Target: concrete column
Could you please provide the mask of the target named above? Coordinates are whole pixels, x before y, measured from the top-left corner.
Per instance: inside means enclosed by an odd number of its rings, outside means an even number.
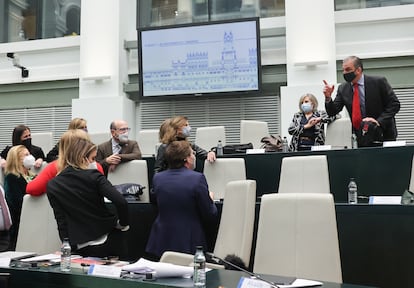
[[[80,65],[79,98],[72,101],[72,117],[84,117],[88,122],[89,132],[108,132],[110,122],[115,119],[125,119],[133,127],[135,120],[135,102],[130,100],[123,91],[123,83],[127,80],[128,74],[127,59],[128,53],[124,48],[124,40],[131,39],[131,35],[137,36],[135,25],[129,25],[132,19],[136,19],[136,0],[100,0],[99,2],[91,0],[82,0],[81,5],[82,12],[81,17]],[[135,130],[131,130],[131,137],[135,134]]]
[[[332,0],[290,0],[285,2],[286,8],[286,39],[287,73],[287,82],[288,86],[281,88],[281,134],[290,138],[287,131],[294,113],[299,110],[298,103],[300,96],[306,93],[313,93],[318,99],[319,104],[318,109],[324,109],[324,97],[322,92],[324,79],[331,83],[336,83],[336,56],[335,33],[334,4]]]

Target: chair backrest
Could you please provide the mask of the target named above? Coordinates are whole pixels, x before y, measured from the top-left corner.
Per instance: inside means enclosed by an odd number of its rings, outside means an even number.
[[[328,165],[326,155],[311,155],[307,156],[302,156],[284,157],[282,160],[278,192],[281,193],[292,192],[296,193],[300,192],[319,193],[330,193],[330,187]]]
[[[268,124],[268,123],[263,121],[247,120],[241,120],[240,125],[240,143],[251,143],[253,144],[253,148],[257,149],[260,148],[263,143],[259,142],[264,137],[269,135]]]
[[[146,160],[133,160],[131,161],[122,163],[112,172],[108,172],[108,180],[114,185],[126,183],[132,183],[139,184],[145,187],[143,190],[143,193],[140,198],[140,202],[149,202],[149,186],[148,175],[147,164]]]
[[[33,144],[40,147],[46,155],[53,147],[55,144],[53,140],[53,133],[51,132],[43,132],[41,133],[31,133],[32,141]]]
[[[98,145],[108,141],[111,139],[111,134],[108,132],[95,132],[93,133],[88,133],[91,141],[96,145]]]
[[[205,160],[203,172],[206,178],[210,191],[214,192],[214,198],[217,200],[225,198],[225,188],[228,182],[238,180],[246,180],[246,175],[245,162],[243,158],[218,158],[215,162],[211,163]]]
[[[152,156],[156,154],[156,148],[158,143],[160,142],[159,137],[159,130],[157,129],[147,129],[145,130],[140,130],[138,133],[137,142],[138,140],[139,147],[143,156]]]
[[[171,251],[165,251],[162,255],[159,261],[160,262],[164,263],[168,263],[176,265],[187,266],[193,266],[194,264],[194,255],[186,253]],[[224,266],[218,264],[214,264],[209,262],[206,262],[206,268],[213,269],[224,269]]]
[[[221,140],[223,146],[226,145],[226,139],[225,126],[212,126],[208,127],[199,127],[196,131],[195,144],[204,149],[208,151],[212,148],[217,146],[219,140]]]
[[[351,120],[348,118],[341,118],[334,121],[327,125],[326,135],[325,142],[326,145],[331,145],[332,148],[337,149],[344,149],[345,147],[350,148],[352,147],[352,129]]]
[[[342,277],[335,208],[332,194],[310,193],[295,193],[283,194],[273,193],[262,196],[259,218],[253,272],[260,273],[294,277],[342,283]]]
[[[39,196],[33,196],[26,194],[23,199],[20,223],[16,246],[16,251],[36,252],[38,254],[44,254],[53,253],[60,250],[61,242],[58,232],[57,225],[52,208],[50,205],[46,194]]]
[[[411,171],[410,181],[409,186],[409,191],[414,192],[414,155],[413,157]]]
[[[34,174],[38,175],[48,164],[48,162],[44,161],[43,161],[41,166],[38,168],[33,167],[31,170]]]
[[[256,195],[256,180],[239,180],[227,183],[225,197],[223,204],[219,228],[214,249],[214,255],[223,258],[230,254],[234,254],[240,257],[244,262],[247,268],[249,266],[254,226]]]

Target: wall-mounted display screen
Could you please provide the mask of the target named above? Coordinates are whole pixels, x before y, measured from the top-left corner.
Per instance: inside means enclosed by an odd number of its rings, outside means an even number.
[[[258,93],[261,88],[260,35],[259,18],[250,18],[228,21],[212,22],[148,28],[138,30],[140,90],[140,95],[144,97],[153,96],[168,96],[191,95],[251,94]]]

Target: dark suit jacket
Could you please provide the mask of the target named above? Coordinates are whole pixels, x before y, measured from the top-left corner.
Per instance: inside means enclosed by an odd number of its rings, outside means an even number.
[[[164,157],[165,151],[168,145],[167,144],[163,144],[159,146],[156,157],[154,167],[154,173],[158,173],[159,172],[167,169],[168,167],[167,163]],[[192,149],[195,153],[197,160],[203,162],[207,159],[208,152],[195,144],[191,144]],[[185,141],[187,140],[181,139],[181,141]]]
[[[368,76],[364,74],[365,96],[366,117],[370,117],[374,118],[379,122],[384,134],[384,140],[395,140],[397,136],[397,132],[395,120],[395,114],[400,110],[400,103],[392,88],[385,77]],[[341,111],[345,105],[349,115],[352,115],[353,88],[351,83],[342,83],[338,88],[337,94],[334,100],[324,104],[327,112],[331,116],[333,116]]]
[[[179,169],[169,169],[155,174],[153,181],[153,191],[158,208],[159,213],[153,225],[146,249],[146,252],[160,257],[165,250],[195,254],[196,246],[201,245],[207,250],[207,244],[205,230],[211,225],[215,224],[217,213],[217,209],[214,203],[209,196],[208,186],[204,174],[183,167]]]
[[[105,177],[102,173],[95,169],[79,170],[69,166],[58,175],[49,181],[47,187],[47,195],[54,212],[58,227],[59,234],[61,239],[68,238],[72,247],[76,247],[79,244],[98,239],[100,237],[111,232],[116,225],[119,216],[119,223],[124,226],[128,225],[128,203],[124,198],[112,185]],[[104,197],[109,198],[116,208],[118,217],[114,214],[108,209],[104,201]]]
[[[122,148],[119,154],[121,158],[121,163],[133,160],[137,160],[141,159],[141,152],[138,145],[137,141],[132,140],[128,140],[128,142],[122,146]],[[109,174],[108,173],[109,164],[105,160],[105,158],[113,154],[112,149],[112,139],[99,145],[98,144],[98,149],[96,159],[102,166],[104,170],[105,175]]]

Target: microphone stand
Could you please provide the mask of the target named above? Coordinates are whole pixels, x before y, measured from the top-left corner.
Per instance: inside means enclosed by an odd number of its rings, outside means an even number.
[[[216,256],[212,253],[208,252],[206,252],[206,255],[210,257],[211,259],[217,263],[220,261],[233,267],[240,271],[241,271],[258,280],[265,282],[275,288],[279,288],[279,286],[275,283],[271,281],[267,280],[263,278],[259,274],[251,272],[228,261]]]

